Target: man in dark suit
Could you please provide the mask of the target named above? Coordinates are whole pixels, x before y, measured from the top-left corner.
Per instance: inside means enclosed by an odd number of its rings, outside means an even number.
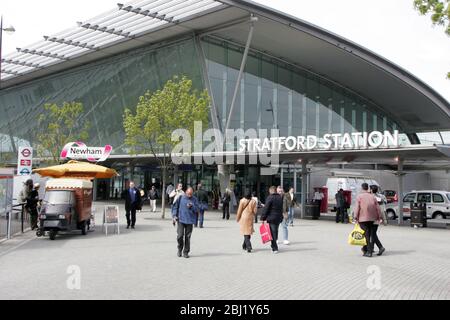
[[[135,186],[134,182],[131,181],[129,184],[129,188],[124,191],[123,193],[123,197],[125,200],[125,205],[127,224],[127,229],[129,229],[130,225],[133,230],[135,228],[136,218],[136,210],[140,210],[141,204],[141,197],[140,192]]]
[[[262,214],[260,220],[265,222],[266,221],[269,223],[272,236],[272,240],[271,245],[273,253],[278,253],[278,247],[277,243],[278,237],[278,231],[280,223],[283,221],[283,200],[281,195],[276,192],[277,188],[273,185],[269,190],[270,195],[267,197],[264,209]]]

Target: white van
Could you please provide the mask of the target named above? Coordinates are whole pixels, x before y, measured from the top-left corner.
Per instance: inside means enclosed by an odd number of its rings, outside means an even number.
[[[336,212],[336,202],[335,195],[339,189],[347,190],[351,190],[352,194],[351,198],[352,200],[351,206],[353,206],[355,202],[357,196],[361,191],[361,187],[362,183],[366,183],[370,186],[375,185],[379,186],[378,182],[371,177],[360,175],[355,174],[335,173],[335,175],[328,178],[327,181],[326,186],[328,190],[328,209]]]

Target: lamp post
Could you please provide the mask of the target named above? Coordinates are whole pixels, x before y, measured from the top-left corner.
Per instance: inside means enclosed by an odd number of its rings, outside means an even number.
[[[8,34],[11,34],[15,32],[15,30],[13,26],[8,26],[10,27],[3,28],[3,16],[1,16],[0,21],[0,89],[1,87],[1,75],[2,67],[1,69],[2,61],[2,41],[3,31]]]

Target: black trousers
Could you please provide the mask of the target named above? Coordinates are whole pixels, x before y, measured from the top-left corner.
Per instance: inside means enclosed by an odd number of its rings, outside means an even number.
[[[130,209],[129,207],[127,211],[126,209],[126,212],[127,226],[130,226],[130,222],[132,227],[133,226],[134,228],[136,221],[136,205],[132,205]]]
[[[383,248],[383,246],[378,237],[377,233],[379,225],[375,224],[373,226],[374,232],[373,230],[374,234],[374,243],[379,249]]]
[[[33,230],[38,227],[38,212],[37,208],[31,208],[29,209],[30,219],[31,229]]]
[[[244,235],[243,249],[246,250],[252,250],[251,240],[251,236],[249,235]]]
[[[374,246],[376,235],[376,229],[373,221],[369,221],[365,222],[361,222],[359,223],[361,227],[365,232],[365,236],[367,244],[367,245],[363,247],[363,251],[370,253],[373,253]]]
[[[278,237],[279,223],[269,223],[270,228],[272,237],[271,245],[272,251],[278,251],[278,247],[277,243]]]
[[[346,208],[344,207],[339,207],[337,208],[336,217],[336,221],[337,223],[340,222],[344,223],[345,222],[346,214]]]
[[[190,252],[190,240],[192,233],[193,229],[193,225],[191,224],[184,224],[179,222],[177,228],[178,251],[182,251],[186,254]]]
[[[230,212],[229,210],[230,208],[229,203],[225,204],[224,202],[223,207],[223,219],[225,219],[225,216],[228,220],[230,216]]]

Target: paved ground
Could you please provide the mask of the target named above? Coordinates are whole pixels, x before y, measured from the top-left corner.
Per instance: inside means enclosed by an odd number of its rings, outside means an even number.
[[[122,226],[120,235],[104,235],[98,224],[95,231],[83,236],[76,234],[59,236],[54,242],[46,238],[37,238],[31,233],[0,244],[0,299],[252,299],[450,299],[450,231],[437,229],[417,229],[388,226],[380,230],[380,237],[388,251],[382,257],[362,258],[358,247],[349,246],[345,241],[353,225],[343,225],[328,221],[297,220],[294,227],[289,228],[291,245],[281,247],[279,255],[272,255],[268,244],[263,246],[257,233],[253,240],[254,252],[250,254],[242,251],[239,228],[234,220],[223,221],[218,213],[208,213],[205,229],[195,229],[192,238],[191,259],[176,257],[176,234],[170,220],[159,220],[160,213],[139,213],[136,230],[127,230]],[[81,273],[79,289],[68,289],[68,268],[73,265],[78,266]],[[274,294],[268,296],[268,287]],[[99,223],[101,215],[97,214],[96,219]]]

